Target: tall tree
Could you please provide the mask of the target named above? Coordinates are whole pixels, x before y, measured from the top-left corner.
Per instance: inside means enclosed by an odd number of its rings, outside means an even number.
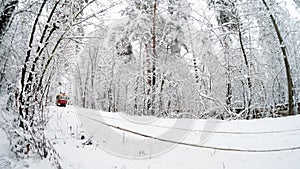
[[[275,18],[271,12],[269,7],[265,0],[262,0],[263,4],[265,5],[266,9],[270,14],[269,15],[276,33],[279,43],[280,47],[283,57],[286,72],[288,91],[288,101],[289,115],[293,115],[294,114],[294,110],[293,91],[293,84],[291,75],[291,71],[288,59],[286,46],[284,42],[283,38],[279,29],[279,25],[277,23]]]
[[[230,48],[232,45],[232,37],[230,34],[231,31],[236,31],[237,29],[237,20],[235,4],[237,2],[234,0],[209,0],[208,5],[217,11],[217,20],[222,32],[223,32],[223,37],[220,41],[224,50],[224,54],[226,65],[225,64],[226,84],[226,103],[228,107],[232,112],[233,108],[233,100],[232,72],[232,61],[230,58],[232,54],[228,52],[230,52]]]

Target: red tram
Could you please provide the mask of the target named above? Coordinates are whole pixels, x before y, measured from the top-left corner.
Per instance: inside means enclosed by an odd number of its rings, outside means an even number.
[[[64,93],[61,93],[57,95],[56,98],[56,104],[57,106],[66,107],[66,106],[68,102],[69,97]]]

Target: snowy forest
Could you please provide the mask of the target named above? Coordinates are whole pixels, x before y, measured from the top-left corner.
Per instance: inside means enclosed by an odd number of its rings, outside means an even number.
[[[56,168],[60,168],[59,156],[52,142],[45,135],[44,130],[48,124],[47,106],[55,104],[55,98],[58,93],[67,93],[69,98],[68,105],[99,110],[107,112],[124,112],[130,115],[141,116],[155,116],[161,118],[215,119],[222,120],[248,120],[291,116],[300,114],[300,0],[295,0],[125,0],[0,0],[0,81],[1,111],[10,114],[7,118],[2,115],[0,124],[10,141],[11,151],[23,159],[30,152],[34,152],[42,158],[51,158]]]
[[[188,1],[137,1],[129,2],[125,8],[120,11],[123,18],[112,22],[106,25],[97,25],[96,29],[87,36],[83,43],[82,50],[75,54],[76,60],[72,68],[72,75],[63,78],[68,78],[67,86],[72,85],[73,102],[84,107],[108,111],[126,112],[137,115],[153,115],[167,117],[181,117],[204,118],[211,117],[223,119],[230,118],[251,118],[273,117],[296,114],[299,91],[299,62],[299,18],[289,12],[283,2],[271,1],[209,1],[197,2],[193,5]],[[299,11],[299,6],[294,5],[294,10]]]

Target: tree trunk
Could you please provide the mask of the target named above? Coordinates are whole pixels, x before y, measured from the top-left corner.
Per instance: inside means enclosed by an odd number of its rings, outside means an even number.
[[[8,58],[6,58],[4,62],[3,68],[2,69],[0,73],[0,92],[1,94],[2,86],[4,82],[3,82],[6,77],[5,78],[6,74],[6,69],[8,65],[7,66],[8,62]]]
[[[193,54],[193,60],[194,74],[196,82],[196,84],[199,84],[199,76],[198,73],[199,75],[198,71],[197,60],[195,54]]]
[[[270,17],[276,33],[279,41],[280,46],[283,56],[286,72],[288,88],[288,99],[289,105],[288,103],[289,111],[289,115],[294,115],[293,108],[294,108],[293,101],[293,87],[291,74],[290,70],[290,66],[288,61],[286,47],[284,43],[284,41],[282,37],[277,23],[272,13],[270,13]],[[262,0],[268,12],[270,12],[270,10],[265,0]]]
[[[250,67],[247,57],[246,50],[245,50],[243,41],[242,37],[242,33],[240,27],[240,23],[238,23],[238,29],[239,41],[245,64],[247,73],[247,79],[248,93],[249,93],[247,97],[246,95],[247,101],[246,105],[245,103],[245,108],[247,112],[250,112],[251,101],[252,97],[251,99],[252,85],[250,75]]]
[[[152,86],[151,98],[152,102],[151,109],[151,114],[154,115],[155,109],[155,101],[156,93],[155,95],[156,89],[156,61],[157,57],[156,48],[156,14],[157,2],[158,1],[154,0],[153,9],[153,19],[152,38],[153,42],[152,47],[153,52],[152,63],[152,81],[151,88]]]
[[[146,97],[147,98],[146,101],[146,107],[147,113],[151,114],[150,113],[150,111],[152,103],[151,95],[152,79],[152,75],[151,64],[150,57],[148,49],[148,45],[146,44],[145,44],[146,60],[147,74],[146,72],[147,80]]]
[[[83,93],[82,98],[83,108],[88,108],[88,94],[89,96],[88,87],[88,83],[90,70],[88,65],[87,70],[87,72],[84,85]]]
[[[0,20],[0,45],[2,42],[2,38],[4,35],[6,31],[9,26],[9,24],[11,21],[13,14],[13,13],[17,6],[18,2],[18,0],[13,0],[11,1],[4,6],[4,9],[2,13],[1,11]]]
[[[230,61],[228,57],[229,57],[228,54],[228,45],[226,39],[226,35],[223,40],[223,44],[225,52],[224,53],[227,64],[225,70],[226,68],[225,72],[226,80],[226,103],[227,107],[231,112],[232,110],[232,92],[231,75],[231,70]]]
[[[165,75],[163,72],[160,85],[160,90],[158,94],[159,100],[158,110],[159,110],[161,114],[164,110],[163,107],[163,102],[162,98],[163,92],[165,81],[165,76],[163,75]]]

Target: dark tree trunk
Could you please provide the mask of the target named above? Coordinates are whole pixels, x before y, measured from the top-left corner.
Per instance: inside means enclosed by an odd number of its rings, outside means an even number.
[[[284,41],[282,37],[277,23],[272,13],[270,13],[270,17],[276,33],[280,46],[283,56],[286,72],[288,88],[288,99],[289,105],[288,103],[289,111],[289,115],[293,115],[294,114],[293,110],[294,106],[293,95],[293,87],[291,74],[290,70],[290,66],[288,61],[287,52],[286,45],[285,47]],[[268,12],[270,12],[270,10],[265,0],[262,0]]]
[[[250,64],[249,64],[246,52],[243,41],[242,37],[242,33],[240,27],[240,23],[238,23],[238,29],[239,41],[245,64],[247,73],[247,84],[249,91],[248,90],[249,94],[249,99],[247,95],[246,98],[248,98],[247,103],[244,105],[248,107],[244,107],[247,109],[246,111],[250,112],[251,101],[252,100],[251,96],[252,86],[250,75]]]
[[[2,38],[4,35],[9,25],[9,23],[11,20],[12,19],[13,13],[16,8],[18,4],[18,0],[13,0],[9,2],[4,6],[4,9],[2,13],[1,11],[0,20],[0,45],[2,42]]]
[[[151,96],[152,79],[151,74],[152,76],[152,74],[150,57],[148,49],[148,45],[146,44],[145,43],[146,59],[147,74],[146,72],[147,79],[147,83],[146,96],[147,96],[146,103],[146,108],[148,114],[151,108],[152,103]]]
[[[153,52],[152,65],[152,81],[151,88],[152,86],[151,97],[152,102],[151,109],[151,113],[153,116],[155,109],[155,99],[156,93],[155,95],[156,89],[156,61],[157,57],[156,48],[156,18],[157,2],[158,1],[154,0],[153,9],[153,20],[152,37],[153,43],[152,48]]]

